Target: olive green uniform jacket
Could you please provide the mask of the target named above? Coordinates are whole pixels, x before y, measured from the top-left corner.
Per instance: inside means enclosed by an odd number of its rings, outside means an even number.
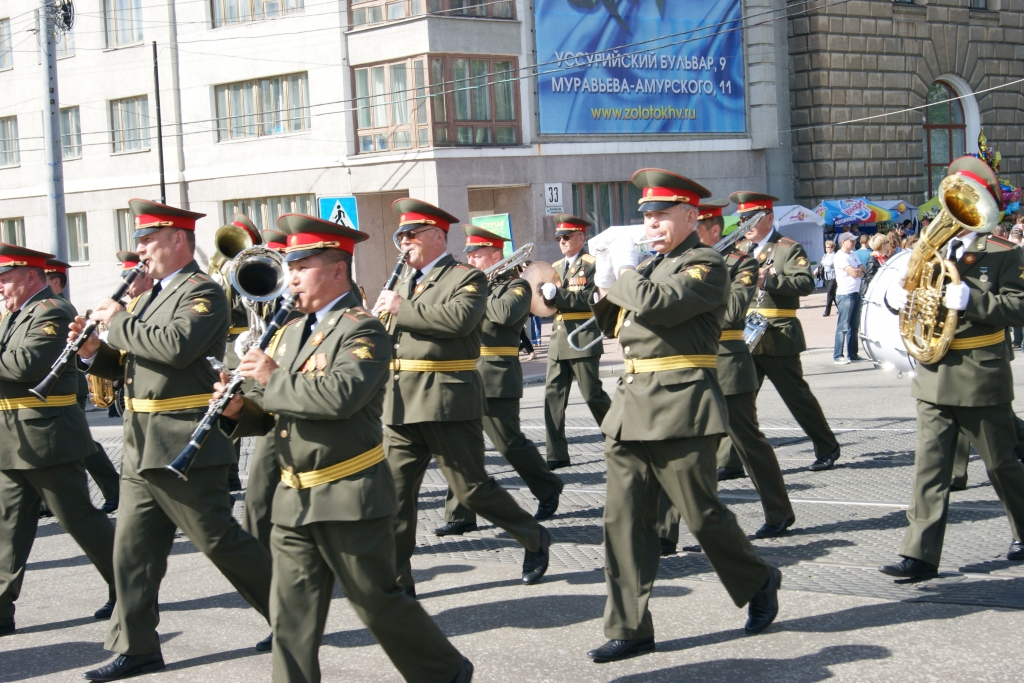
[[[480,354],[482,333],[480,323],[486,312],[488,284],[483,271],[457,262],[450,254],[443,256],[410,292],[410,281],[414,272],[406,272],[395,287],[402,299],[397,316],[391,316],[389,329],[392,339],[394,357],[399,364],[403,360],[428,360],[433,361],[476,360]],[[474,369],[457,372],[394,372],[387,386],[383,412],[385,424],[396,425],[424,422],[440,422],[480,419],[484,413],[485,400],[483,382],[479,372]]]
[[[1005,328],[1024,326],[1024,266],[1021,249],[1009,241],[989,235],[979,235],[956,265],[962,280],[970,285],[970,298],[966,310],[960,313],[954,341],[1004,332]],[[995,343],[981,348],[958,350],[953,348],[936,364],[918,364],[912,385],[912,397],[935,404],[968,407],[978,407],[1008,404],[1014,400],[1011,352],[1006,343]]]
[[[757,308],[763,309],[799,309],[800,297],[809,295],[814,291],[815,285],[806,252],[800,243],[783,236],[776,231],[769,238],[765,247],[757,257],[758,267],[771,260],[774,271],[767,274],[764,284],[764,296]],[[786,356],[798,355],[807,349],[800,321],[795,317],[775,317],[768,315],[770,325],[754,351],[753,355]],[[746,241],[737,245],[740,250],[752,252],[756,245]],[[758,304],[755,296],[751,308]]]
[[[206,357],[223,359],[228,331],[229,313],[224,291],[192,262],[176,274],[152,302],[152,290],[143,294],[133,313],[123,312],[116,314],[111,321],[107,342],[102,343],[89,371],[100,377],[125,380],[125,398],[161,400],[212,394],[213,383],[219,378]],[[204,407],[149,413],[126,410],[123,458],[132,458],[135,471],[160,468],[170,465],[187,443],[206,411]],[[213,429],[192,467],[232,464],[236,458],[232,444],[222,432]]]
[[[70,322],[74,319],[75,311],[70,302],[54,295],[50,287],[46,286],[27,301],[15,317],[7,313],[0,323],[0,400],[6,401],[30,398],[35,402],[29,391],[45,377],[66,344]],[[96,450],[83,411],[76,402],[63,407],[49,406],[0,411],[0,470],[39,468],[80,460]],[[68,364],[48,395],[53,399],[59,396],[76,396],[78,389],[78,371],[73,362]]]
[[[623,272],[604,298],[592,306],[601,328],[610,336],[615,335],[620,310],[625,309],[617,335],[626,360],[688,355],[717,356],[718,342],[730,295],[729,273],[724,261],[714,249],[701,245],[696,235],[692,234],[663,259],[649,259],[636,270]],[[618,384],[610,408],[601,425],[603,434],[619,441],[658,441],[726,433],[727,411],[715,368],[685,368],[623,375]]]
[[[278,366],[265,387],[256,383],[252,393],[246,396],[232,438],[273,433],[274,450],[282,472],[303,473],[321,470],[381,446],[383,435],[381,419],[384,390],[391,356],[387,335],[381,323],[362,308],[357,296],[350,292],[340,299],[316,326],[304,344],[300,343],[306,319],[297,320],[281,329],[268,349]],[[389,467],[383,462],[348,477],[302,490],[279,484],[275,493],[271,521],[277,525],[296,527],[318,522],[366,520],[393,515],[397,509],[395,487]]]
[[[486,347],[507,347],[516,349],[516,356],[481,355],[476,364],[483,381],[485,394],[489,398],[521,398],[523,393],[523,373],[518,357],[520,334],[529,318],[531,299],[529,283],[520,278],[509,278],[500,282],[492,283],[486,305],[486,312],[481,324],[481,346]]]
[[[587,320],[562,320],[559,314],[569,312],[589,312],[595,285],[596,259],[589,254],[581,253],[563,277],[562,286],[558,288],[552,303],[558,311],[553,322],[548,354],[549,359],[554,361],[593,357],[600,357],[603,353],[603,344],[597,344],[585,351],[572,350],[568,342],[568,335]],[[591,325],[573,339],[577,346],[582,348],[600,335],[600,330]],[[562,258],[551,265],[561,277],[567,261]]]
[[[758,272],[757,261],[742,251],[733,247],[725,256],[731,283],[730,294],[722,331],[743,331],[746,323],[747,311],[756,293]],[[737,340],[720,340],[719,344],[717,364],[718,379],[724,395],[729,396],[758,391],[757,373],[752,357],[745,341],[741,338]]]

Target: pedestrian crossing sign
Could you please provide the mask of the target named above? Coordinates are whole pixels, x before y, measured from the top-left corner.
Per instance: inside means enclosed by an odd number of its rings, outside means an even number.
[[[354,230],[359,230],[359,223],[355,196],[341,196],[339,197],[320,197],[318,201],[319,214],[320,218]]]

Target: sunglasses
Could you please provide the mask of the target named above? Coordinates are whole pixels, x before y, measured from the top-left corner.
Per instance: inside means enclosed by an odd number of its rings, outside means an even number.
[[[566,242],[570,241],[574,236],[575,235],[560,235],[555,237],[557,241]]]
[[[417,239],[420,234],[427,232],[431,230],[440,229],[433,226],[429,226],[422,228],[416,229],[403,232],[399,235],[399,240],[407,239],[412,240]]]

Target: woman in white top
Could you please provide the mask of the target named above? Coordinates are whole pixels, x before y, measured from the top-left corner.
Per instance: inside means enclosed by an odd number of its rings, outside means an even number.
[[[822,280],[826,290],[826,302],[823,317],[828,317],[835,302],[836,286],[836,279],[834,267],[835,251],[835,244],[831,239],[825,242],[825,252],[819,264],[816,274],[817,279]]]

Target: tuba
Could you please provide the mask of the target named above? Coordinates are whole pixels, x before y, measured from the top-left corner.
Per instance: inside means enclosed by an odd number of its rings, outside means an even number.
[[[91,401],[97,408],[104,409],[108,408],[113,404],[116,399],[116,394],[112,380],[102,378],[91,374],[87,374],[88,385]]]
[[[960,284],[959,273],[954,263],[945,259],[942,253],[949,241],[964,229],[979,233],[988,233],[997,225],[1001,215],[1000,207],[984,183],[964,175],[952,174],[943,179],[939,185],[938,198],[943,209],[922,233],[912,252],[904,287],[909,294],[907,303],[899,312],[899,324],[900,334],[909,354],[923,364],[936,364],[947,352],[958,325],[958,311],[946,309],[942,303],[946,284]]]
[[[218,228],[215,234],[215,243],[216,251],[210,260],[209,275],[224,288],[228,288],[230,282],[225,270],[235,257],[254,246],[252,239],[246,231],[236,225],[229,224]]]
[[[263,246],[251,246],[240,251],[224,265],[221,271],[229,284],[241,297],[247,313],[249,326],[248,337],[239,357],[259,341],[266,329],[266,319],[261,305],[271,302],[283,295],[288,289],[283,257],[276,251]]]

